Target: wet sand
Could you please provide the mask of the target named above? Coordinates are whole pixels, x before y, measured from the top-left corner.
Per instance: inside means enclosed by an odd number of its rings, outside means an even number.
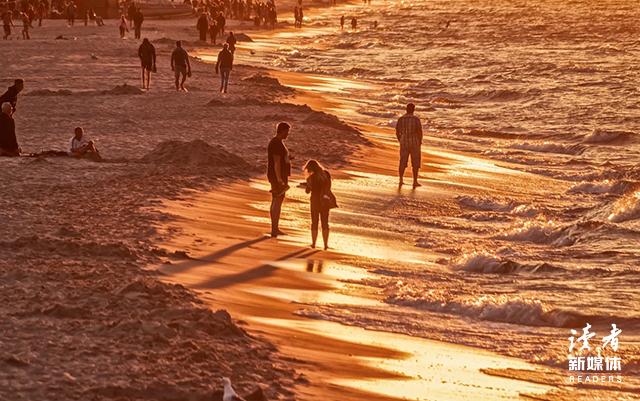
[[[438,256],[418,249],[398,235],[358,228],[361,222],[378,217],[368,213],[365,203],[402,195],[430,198],[435,203],[451,202],[451,189],[473,191],[503,185],[505,178],[524,180],[522,173],[463,155],[425,147],[427,167],[420,172],[424,187],[416,189],[397,189],[394,162],[397,149],[390,139],[390,133],[377,131],[366,134],[373,145],[363,147],[354,154],[350,165],[333,173],[335,179],[334,188],[341,207],[334,212],[330,252],[308,248],[307,199],[302,190],[294,188],[285,204],[281,226],[290,234],[277,240],[267,237],[269,193],[263,180],[252,181],[250,185],[237,184],[209,193],[196,194],[187,202],[167,203],[164,209],[176,216],[175,222],[165,227],[175,234],[166,247],[187,251],[196,260],[160,267],[169,282],[178,282],[198,291],[202,299],[214,309],[224,305],[239,319],[248,323],[247,329],[272,340],[309,382],[295,387],[299,399],[379,399],[394,398],[461,400],[481,393],[484,399],[513,399],[520,393],[540,394],[552,389],[548,386],[484,374],[479,370],[489,368],[526,370],[541,369],[515,359],[468,347],[345,326],[296,314],[305,303],[371,305],[379,302],[376,296],[351,282],[366,278],[367,272],[351,264],[359,258],[376,259],[382,264],[390,261],[434,264]],[[344,82],[330,82],[327,78],[271,72],[282,82],[307,91],[297,95],[292,101],[327,110],[349,110],[331,88],[345,88]],[[455,168],[465,178],[460,180],[450,174]],[[294,184],[301,180],[299,172],[293,179]],[[291,136],[298,134],[294,125]]]

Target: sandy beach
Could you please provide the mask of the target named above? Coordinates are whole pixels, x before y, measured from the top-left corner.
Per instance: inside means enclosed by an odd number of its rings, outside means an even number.
[[[102,27],[67,27],[63,21],[45,21],[45,26],[33,30],[31,41],[14,40],[1,42],[3,85],[19,77],[26,81],[15,113],[18,141],[25,153],[68,149],[75,126],[82,126],[107,160],[101,163],[64,157],[1,158],[0,230],[0,317],[0,400],[210,400],[228,375],[241,395],[262,388],[267,399],[292,400],[587,400],[636,400],[640,393],[636,361],[631,363],[623,384],[569,385],[559,364],[531,360],[525,343],[502,347],[499,327],[480,338],[457,336],[467,328],[451,315],[428,334],[407,335],[402,323],[405,305],[398,305],[398,330],[385,326],[373,316],[362,322],[357,310],[382,310],[390,296],[376,284],[376,273],[404,263],[433,272],[426,281],[436,287],[447,280],[444,253],[428,249],[432,241],[403,226],[405,206],[420,207],[436,216],[455,217],[462,213],[459,200],[501,193],[516,203],[567,192],[572,187],[564,181],[523,171],[515,165],[429,144],[423,147],[422,189],[397,188],[396,145],[392,129],[368,124],[355,116],[365,100],[354,98],[354,89],[385,90],[370,82],[242,65],[277,48],[273,32],[254,32],[248,23],[231,22],[231,29],[255,37],[255,42],[241,42],[228,94],[220,95],[210,56],[220,48],[197,42],[193,19],[146,20],[143,32],[158,50],[158,73],[152,75],[151,90],[141,91],[137,41],[118,39],[115,20]],[[311,157],[319,160],[331,170],[340,207],[332,213],[331,250],[309,249],[308,195],[295,185],[305,180],[300,167]],[[280,120],[293,124],[288,144],[295,162],[281,225],[288,234],[277,239],[269,238],[269,188],[264,176],[267,144]],[[182,39],[192,58],[193,75],[187,82],[188,93],[176,93],[168,59],[176,39]],[[337,306],[352,308],[352,321],[337,312]],[[548,346],[560,354],[564,337]],[[635,356],[639,342],[628,343]],[[285,24],[280,32],[292,32]]]

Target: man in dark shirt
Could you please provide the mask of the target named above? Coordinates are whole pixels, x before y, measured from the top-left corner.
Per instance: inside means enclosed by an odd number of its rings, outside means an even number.
[[[15,132],[15,124],[11,115],[12,113],[12,105],[7,102],[1,103],[0,124],[0,156],[19,156],[21,151],[17,143]]]
[[[288,178],[291,172],[291,166],[289,153],[283,141],[287,139],[289,135],[290,127],[288,123],[282,122],[278,124],[276,134],[269,143],[268,148],[268,156],[267,177],[271,185],[272,200],[270,209],[271,225],[271,236],[274,238],[285,234],[279,230],[279,223],[283,201],[284,201],[286,191],[289,189]]]
[[[141,37],[141,28],[144,21],[144,16],[140,8],[137,8],[133,15],[133,21],[134,27],[135,39],[140,39]]]
[[[23,90],[24,86],[24,81],[21,79],[16,79],[13,86],[8,87],[7,91],[0,97],[0,104],[5,102],[9,102],[12,106],[13,112],[15,112],[17,103],[17,98],[19,93]]]
[[[184,84],[186,80],[187,76],[191,76],[191,69],[189,59],[189,55],[182,47],[181,41],[176,41],[176,48],[173,50],[171,58],[171,68],[175,73],[175,85],[177,91],[186,91]]]
[[[150,42],[147,38],[144,38],[142,43],[139,48],[138,53],[141,62],[142,74],[142,83],[143,89],[149,89],[150,85],[150,78],[151,72],[156,72],[156,53],[155,48]]]
[[[220,71],[221,81],[220,92],[227,93],[227,89],[229,80],[230,73],[232,69],[233,63],[233,55],[229,49],[228,43],[225,43],[222,50],[218,53],[217,63],[215,69],[217,75]]]
[[[209,28],[209,23],[208,16],[206,13],[202,13],[198,20],[197,21],[196,27],[199,33],[199,40],[205,42],[206,42],[207,35]]]

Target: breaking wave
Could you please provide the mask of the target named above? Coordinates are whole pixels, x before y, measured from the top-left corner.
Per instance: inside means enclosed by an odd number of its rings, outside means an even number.
[[[608,218],[609,221],[617,223],[638,219],[640,218],[640,191],[636,191],[621,198],[613,205],[613,209]]]
[[[554,266],[548,263],[541,263],[528,265],[519,263],[508,259],[502,259],[494,255],[478,253],[471,253],[453,261],[452,268],[458,270],[476,273],[504,274],[523,273],[554,273],[567,271],[563,268]]]

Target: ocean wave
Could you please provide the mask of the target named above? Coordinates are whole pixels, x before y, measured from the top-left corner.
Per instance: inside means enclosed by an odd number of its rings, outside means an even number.
[[[542,92],[538,89],[529,89],[522,91],[507,89],[497,89],[493,90],[482,90],[472,94],[464,96],[465,99],[476,101],[505,102],[529,99],[539,96]]]
[[[571,155],[578,155],[583,153],[585,149],[584,145],[574,144],[564,144],[548,142],[537,143],[525,142],[512,145],[511,144],[511,148],[516,149],[532,151],[536,152],[549,153],[553,153]]]
[[[555,273],[567,271],[563,268],[554,266],[546,262],[530,265],[522,264],[509,259],[503,259],[494,255],[479,253],[472,253],[452,261],[452,269],[457,270],[478,273],[505,274],[522,273]]]
[[[631,220],[640,219],[640,190],[626,195],[618,200],[613,206],[612,212],[608,215],[608,220],[615,223],[619,223]]]
[[[590,220],[566,225],[561,225],[551,220],[547,221],[539,219],[537,220],[528,220],[516,227],[509,229],[494,237],[496,239],[520,242],[529,242],[539,244],[545,244],[557,246],[569,246],[574,244],[579,241],[581,236],[589,232],[602,227],[605,223]]]
[[[626,181],[604,180],[606,181],[594,182],[582,182],[573,186],[568,192],[574,194],[578,193],[595,194],[620,194],[624,193],[628,189],[631,184],[630,182]]]
[[[516,297],[487,295],[468,298],[451,298],[445,291],[417,289],[403,283],[400,283],[390,290],[386,290],[391,293],[385,298],[385,302],[391,304],[405,306],[432,312],[453,314],[480,320],[508,323],[521,325],[572,328],[583,327],[586,322],[594,324],[608,324],[612,321],[623,321],[632,325],[637,325],[640,320],[633,318],[625,318],[614,320],[605,316],[588,316],[575,311],[547,307],[539,300]]]
[[[610,144],[615,145],[624,144],[637,139],[637,134],[627,131],[621,131],[598,129],[594,129],[591,133],[584,136],[583,142],[593,144]]]
[[[455,197],[460,206],[482,211],[486,211],[506,213],[510,213],[516,216],[527,217],[534,217],[541,213],[534,205],[520,204],[515,202],[506,200],[499,200],[490,198],[464,195],[464,196]]]

